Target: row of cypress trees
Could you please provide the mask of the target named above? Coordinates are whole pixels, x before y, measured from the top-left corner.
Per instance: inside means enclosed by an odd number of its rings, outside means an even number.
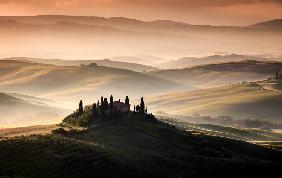
[[[100,101],[98,100],[97,104],[95,103],[93,103],[92,108],[92,112],[94,116],[101,115],[101,116],[105,116],[106,114],[106,112],[108,109],[111,115],[114,111],[113,101],[113,97],[111,94],[110,99],[110,103],[108,103],[108,100],[102,96]],[[134,106],[134,113],[136,112],[143,113],[147,113],[147,107],[145,108],[144,98],[142,96],[141,100],[140,105]],[[84,111],[83,102],[84,101],[80,100],[79,104],[79,108],[78,110],[80,116],[83,112]],[[126,103],[130,107],[129,98],[127,95],[125,99],[125,105]],[[101,100],[101,104],[100,102]]]
[[[91,125],[95,120],[100,120],[102,121],[106,119],[117,118],[125,116],[129,116],[127,115],[130,114],[143,113],[141,114],[147,113],[147,108],[145,108],[145,105],[143,97],[142,97],[139,105],[135,106],[134,107],[134,111],[130,111],[130,107],[129,98],[127,95],[124,103],[127,104],[128,108],[128,112],[125,112],[125,110],[120,110],[122,111],[116,110],[114,108],[114,103],[113,96],[110,97],[110,102],[108,102],[107,98],[101,97],[101,100],[96,103],[93,103],[93,105],[85,106],[84,108],[83,102],[84,101],[80,100],[78,110],[77,110],[63,119],[63,123],[65,123],[81,127],[87,127]],[[146,118],[150,116],[146,114]]]

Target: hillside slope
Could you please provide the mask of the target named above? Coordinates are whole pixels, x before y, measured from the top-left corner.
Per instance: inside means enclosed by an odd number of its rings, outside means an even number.
[[[282,28],[282,19],[274,19],[276,20],[267,21],[255,24],[250,27],[254,28],[268,29],[277,30],[281,30]]]
[[[187,84],[192,85],[196,87],[209,87],[228,84],[229,83],[234,83],[250,81],[262,80],[270,77],[274,77],[276,71],[282,71],[282,62],[262,61],[256,61],[248,60],[246,61],[232,62],[209,64],[197,66],[192,67],[183,69],[174,69],[155,71],[148,73],[154,76],[167,79],[178,82],[183,84]]]
[[[152,71],[157,70],[158,68],[147,65],[140,64],[131,62],[124,62],[111,60],[107,59],[101,60],[71,60],[51,59],[44,59],[36,58],[18,57],[14,57],[10,58],[6,58],[1,60],[7,60],[30,61],[45,64],[50,64],[58,66],[79,66],[83,64],[86,65],[88,65],[92,63],[96,63],[99,66],[103,66],[115,68],[130,70],[137,72]]]
[[[195,66],[212,64],[223,63],[233,62],[250,61],[265,61],[265,62],[273,60],[274,61],[281,61],[281,59],[279,58],[273,58],[257,56],[247,55],[243,55],[231,54],[229,55],[215,55],[203,57],[188,57],[180,58],[175,60],[171,60],[164,63],[160,63],[154,66],[156,66],[161,68],[170,69],[178,69],[189,68]]]
[[[82,99],[92,103],[94,98],[99,98],[103,95],[110,95],[112,94],[119,97],[129,96],[132,98],[136,96],[143,96],[157,93],[161,93],[173,90],[194,88],[187,85],[183,85],[169,80],[151,76],[147,74],[135,72],[128,70],[99,66],[85,66],[81,67],[75,66],[56,66],[37,63],[26,61],[4,60],[0,60],[0,90],[4,91],[20,93],[47,98],[45,97],[57,100],[74,102]]]
[[[161,96],[153,97],[150,99],[148,104],[151,109],[157,110],[160,108],[167,113],[189,115],[198,114],[217,117],[218,116],[230,116],[236,119],[263,119],[273,121],[282,121],[281,111],[282,107],[282,95],[281,91],[275,91],[264,88],[258,83],[252,82],[248,83],[236,84],[219,87],[205,89],[188,92],[173,93]]]
[[[43,100],[37,99],[24,98],[19,96],[20,95],[14,94],[0,93],[0,128],[10,127],[25,126],[43,124],[57,123],[64,115],[71,110],[66,109],[62,107],[50,105]]]
[[[141,117],[137,116],[132,118],[125,118],[121,120],[113,120],[97,124],[86,130],[67,134],[64,136],[58,135],[22,137],[1,140],[0,143],[1,154],[0,165],[1,175],[6,176],[20,175],[26,177],[127,177],[206,177],[238,177],[261,176],[278,173],[282,165],[280,152],[244,142],[221,138],[201,135],[195,136],[171,126],[156,120],[147,120]]]

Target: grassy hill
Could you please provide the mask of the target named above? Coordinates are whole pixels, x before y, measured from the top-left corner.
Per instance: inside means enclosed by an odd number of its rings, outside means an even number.
[[[101,60],[71,60],[51,59],[44,59],[36,58],[18,57],[14,57],[10,58],[6,58],[1,60],[13,60],[22,61],[20,60],[26,61],[30,61],[45,64],[50,64],[58,66],[79,66],[83,64],[86,65],[88,65],[92,63],[96,63],[99,66],[103,66],[116,68],[130,70],[137,72],[152,71],[157,70],[158,68],[147,65],[139,64],[140,63],[126,62],[116,61],[107,59]],[[142,60],[142,58],[138,60]]]
[[[229,83],[236,83],[240,82],[262,80],[270,77],[274,77],[276,71],[282,71],[282,63],[280,62],[263,61],[259,61],[245,60],[247,61],[229,62],[220,63],[201,65],[183,69],[174,69],[155,71],[149,73],[154,76],[167,79],[181,83],[185,84],[189,84],[198,87],[208,87],[228,84]]]
[[[189,131],[199,133],[216,136],[228,138],[245,141],[250,142],[258,142],[269,141],[267,142],[273,141],[282,142],[282,134],[269,130],[255,129],[243,128],[239,128],[223,126],[211,124],[199,124],[191,123],[184,120],[186,119],[179,119],[161,116],[158,116],[158,119],[162,121],[186,130]]]
[[[256,119],[282,122],[281,112],[282,94],[280,91],[275,91],[263,88],[259,83],[253,82],[247,83],[235,84],[199,90],[188,92],[171,93],[166,95],[159,96],[150,98],[148,104],[150,109],[159,110],[159,109],[172,114],[178,114],[189,115],[198,114],[217,117],[218,116],[230,116],[236,119]]]
[[[171,60],[166,62],[157,64],[158,67],[168,69],[179,69],[188,68],[201,65],[215,64],[222,63],[236,62],[247,61],[272,61],[270,60],[277,61],[281,61],[281,59],[279,58],[271,58],[262,56],[242,55],[235,54],[232,54],[228,55],[213,55],[205,57],[188,57],[180,58],[175,60]]]
[[[267,21],[255,24],[250,27],[255,28],[268,29],[272,29],[274,30],[274,29],[278,30],[282,28],[282,19],[273,19],[275,20]]]
[[[270,79],[266,80],[258,81],[257,83],[264,88],[269,90],[278,91],[282,91],[282,81],[280,78],[279,80],[273,79]]]
[[[21,127],[11,128],[0,128],[0,137],[9,137],[24,136],[28,136],[36,134],[39,135],[39,134],[42,135],[50,134],[52,130],[58,128],[58,126],[56,125],[36,125],[34,126]]]
[[[97,123],[85,130],[68,132],[63,135],[56,134],[44,136],[39,136],[19,137],[0,140],[0,172],[1,176],[46,177],[128,177],[146,177],[150,176],[157,177],[234,177],[265,176],[273,173],[278,173],[282,165],[281,160],[282,156],[281,152],[259,146],[239,141],[216,137],[201,135],[194,135],[159,121],[146,119],[141,115],[136,115],[120,119],[115,119]]]
[[[71,111],[60,106],[52,106],[45,102],[45,101],[38,98],[23,96],[22,95],[6,93],[0,93],[0,127],[12,127],[25,126],[43,124],[56,123],[67,113]]]
[[[107,94],[108,95],[112,94],[116,96],[129,96],[133,97],[137,95],[149,95],[155,93],[159,93],[186,88],[186,89],[191,88],[187,85],[185,86],[176,82],[158,78],[147,74],[135,72],[128,70],[113,68],[102,66],[85,66],[81,67],[77,66],[57,66],[31,62],[27,61],[5,60],[0,60],[0,65],[1,69],[0,74],[0,90],[5,91],[27,94],[33,96],[37,96],[65,101],[77,101],[81,99],[93,102],[93,98],[98,98],[103,95]]]

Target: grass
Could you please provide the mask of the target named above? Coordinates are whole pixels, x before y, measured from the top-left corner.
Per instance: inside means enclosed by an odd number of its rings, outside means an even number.
[[[223,138],[204,135],[195,136],[191,132],[187,132],[182,129],[178,129],[173,126],[163,122],[153,119],[144,118],[144,115],[135,114],[130,117],[125,117],[121,119],[115,119],[102,122],[94,122],[90,128],[74,132],[69,132],[63,135],[58,134],[54,134],[42,136],[35,135],[23,137],[3,138],[0,142],[0,176],[47,177],[208,177],[247,177],[251,175],[267,175],[269,170],[273,172],[280,171],[282,164],[282,154],[274,150],[240,141]]]
[[[0,129],[0,137],[8,137],[23,136],[27,136],[35,134],[41,135],[50,134],[53,129],[57,128],[57,126],[55,125],[40,125],[36,126],[22,127],[14,128],[10,128]]]
[[[1,153],[0,153],[1,161],[0,165],[1,175],[6,176],[14,176],[19,175],[25,177],[74,177],[100,177],[105,174],[106,178],[109,173],[112,177],[116,174],[119,175],[119,165],[111,158],[110,154],[106,153],[102,148],[96,145],[68,138],[57,136],[31,136],[29,137],[19,137],[1,141],[0,145]],[[114,172],[107,173],[106,167],[108,167]],[[99,168],[104,167],[104,170]]]
[[[265,89],[261,89],[257,83],[244,83],[240,84],[236,84],[194,91],[190,92],[186,92],[172,93],[156,97],[153,97],[147,102],[151,109],[156,110],[154,111],[161,109],[166,112],[172,114],[178,114],[189,115],[198,114],[211,116],[215,117],[220,116],[230,116],[236,119],[255,119],[277,121],[277,122],[282,121],[282,117],[281,113],[282,107],[282,93]]]
[[[256,129],[246,129],[248,128],[243,129],[231,127],[217,125],[209,124],[192,124],[185,121],[180,120],[176,119],[171,119],[163,117],[157,117],[164,122],[174,125],[183,129],[186,130],[203,133],[216,136],[234,139],[239,140],[254,142],[259,141],[282,141],[282,134],[271,131]]]

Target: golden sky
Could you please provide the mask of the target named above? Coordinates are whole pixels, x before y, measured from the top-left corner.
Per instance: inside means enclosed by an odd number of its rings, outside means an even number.
[[[115,16],[120,16],[132,18],[148,20],[163,19],[167,19],[181,21],[193,24],[229,25],[247,25],[262,21],[280,18],[282,18],[282,0],[0,0],[0,15],[4,16],[9,15],[27,15],[50,14],[78,15],[97,16],[102,16],[106,17]]]

